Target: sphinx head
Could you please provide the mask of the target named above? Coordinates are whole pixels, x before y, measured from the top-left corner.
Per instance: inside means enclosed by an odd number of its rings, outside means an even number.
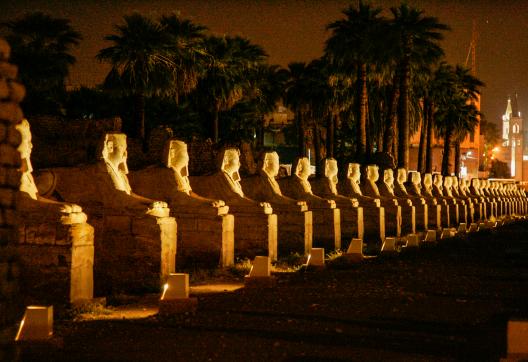
[[[419,186],[420,186],[421,182],[421,177],[420,173],[416,171],[412,171],[411,174],[411,181],[414,185]]]
[[[451,188],[452,184],[452,177],[448,176],[447,175],[444,179],[444,181],[443,185],[447,188]]]
[[[479,187],[479,179],[475,178],[474,177],[471,181],[471,186],[475,188],[476,189],[480,188]]]
[[[219,155],[219,168],[230,175],[234,174],[238,172],[240,167],[239,150],[236,148],[227,148],[222,151]]]
[[[333,158],[326,158],[324,161],[324,167],[325,177],[326,177],[332,181],[333,183],[337,183],[338,182],[337,178],[338,172],[338,167],[337,162],[338,161]]]
[[[407,177],[407,172],[405,168],[398,168],[397,171],[397,182],[399,183],[403,183],[406,181]]]
[[[451,179],[452,179],[452,183],[455,188],[458,188],[459,186],[459,180],[457,176],[452,176]]]
[[[171,139],[166,142],[164,150],[164,161],[166,166],[175,170],[182,172],[182,176],[188,176],[187,171],[189,159],[187,148],[187,144],[180,140],[175,139]]]
[[[430,173],[425,173],[424,175],[423,182],[424,186],[428,188],[430,188],[431,187],[433,183],[432,178],[432,174]]]
[[[375,182],[378,181],[379,177],[379,167],[376,165],[368,165],[367,168],[367,177],[371,182]]]
[[[389,184],[389,185],[393,184],[394,180],[393,171],[392,169],[385,169],[384,172],[384,183]]]
[[[361,177],[360,164],[358,163],[349,163],[348,165],[347,174],[347,178],[348,178],[356,182],[359,182]]]
[[[101,153],[101,157],[106,161],[114,165],[114,167],[118,168],[128,174],[127,163],[127,139],[125,134],[121,133],[106,133],[103,143],[103,147]]]
[[[277,153],[273,151],[274,152],[266,152],[262,155],[260,167],[261,170],[271,177],[276,177],[278,174],[280,166],[279,161],[279,157]]]
[[[299,157],[295,165],[294,174],[300,178],[307,181],[311,173],[310,163],[308,158],[306,157],[301,157],[300,159]]]
[[[29,160],[31,155],[32,147],[33,149],[32,141],[32,137],[29,123],[27,119],[23,119],[20,124],[17,125],[16,128],[19,132],[21,136],[21,142],[17,150],[20,154],[21,159]]]
[[[435,174],[433,180],[434,185],[435,185],[440,188],[443,186],[443,176],[439,174]]]

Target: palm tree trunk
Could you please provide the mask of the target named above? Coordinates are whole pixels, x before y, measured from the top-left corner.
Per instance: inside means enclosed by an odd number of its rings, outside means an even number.
[[[432,146],[433,148],[432,139],[434,122],[434,118],[433,103],[430,103],[428,107],[427,122],[428,123],[426,141],[425,152],[426,150],[425,161],[425,173],[432,173]]]
[[[146,140],[145,139],[145,95],[141,92],[134,95],[134,102],[135,116],[134,114],[135,122],[135,135],[145,144]]]
[[[410,74],[410,66],[408,58],[403,60],[401,71],[402,71],[401,78],[400,95],[398,109],[398,121],[399,125],[398,130],[399,135],[398,144],[398,167],[408,169],[409,161],[409,96]]]
[[[322,175],[322,171],[320,166],[322,158],[321,157],[321,148],[319,131],[317,122],[313,120],[313,139],[315,158],[316,172],[316,176],[319,177]]]
[[[460,151],[461,153],[460,146],[460,140],[456,139],[454,143],[454,158],[455,156],[454,163],[454,170],[455,176],[458,176],[460,172]]]
[[[444,146],[442,162],[442,175],[445,176],[451,175],[450,174],[449,166],[449,162],[451,147],[452,129],[449,125],[445,131],[444,142]]]
[[[327,117],[327,127],[326,148],[326,157],[329,157],[334,158],[334,144],[335,136],[334,119],[333,114],[329,114]]]
[[[215,144],[219,142],[219,112],[217,108],[215,106],[215,110],[214,108],[212,116],[213,124],[213,140]]]
[[[336,136],[336,132],[337,132],[340,126],[340,116],[339,112],[336,112],[333,118],[334,126],[334,144],[333,142],[334,148],[334,158],[337,158],[338,148],[338,141]]]
[[[428,104],[428,99],[426,98],[423,102],[424,108],[422,114],[421,112],[422,117],[421,121],[420,140],[418,153],[418,157],[417,172],[423,173],[424,171],[426,138],[427,132],[428,122],[427,118],[428,110],[427,112]]]
[[[358,111],[357,115],[358,125],[357,129],[358,133],[357,142],[356,157],[356,161],[363,163],[366,152],[367,144],[366,126],[367,120],[367,101],[368,97],[367,90],[367,64],[360,64],[358,67],[358,88],[359,94]]]
[[[305,132],[304,121],[303,116],[302,116],[300,111],[297,111],[296,114],[297,127],[298,135],[298,156],[301,157],[306,157],[306,151]]]
[[[384,143],[384,151],[390,154],[395,158],[396,149],[393,148],[396,137],[397,115],[397,109],[399,98],[399,81],[398,77],[395,77],[390,97],[389,106],[389,110],[388,110],[385,124]]]
[[[264,117],[262,117],[258,128],[257,141],[257,149],[261,150],[264,146],[264,135],[265,121]]]

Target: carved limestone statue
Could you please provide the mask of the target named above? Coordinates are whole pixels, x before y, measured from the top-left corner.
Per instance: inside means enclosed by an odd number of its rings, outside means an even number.
[[[404,184],[407,180],[407,170],[404,168],[397,168],[397,177],[395,182],[393,182],[394,187],[394,194],[397,198],[403,202],[411,202],[411,205],[415,207],[416,219],[416,226],[417,230],[422,231],[427,231],[429,218],[428,216],[429,212],[428,206],[424,198],[420,197],[416,197],[409,194]]]
[[[337,161],[332,158],[324,158],[321,163],[321,167],[324,171],[324,176],[309,180],[314,194],[328,200],[333,200],[341,211],[341,229],[342,237],[347,241],[356,238],[364,239],[364,225],[363,208],[359,207],[359,203],[357,199],[343,196],[338,194],[338,168]]]
[[[159,288],[165,281],[169,274],[175,272],[176,252],[176,220],[169,216],[170,211],[165,202],[151,199],[133,192],[128,179],[126,134],[118,133],[108,133],[102,139],[98,149],[99,158],[98,163],[80,167],[52,169],[57,181],[55,191],[57,196],[80,204],[93,221],[95,228],[95,262],[94,266],[96,295],[105,295],[125,292],[132,293],[142,288]]]
[[[16,128],[21,134],[21,143],[18,149],[21,160],[21,182],[17,198],[18,219],[20,243],[18,247],[22,266],[24,270],[25,282],[32,285],[26,293],[34,295],[41,303],[49,297],[49,289],[55,290],[54,299],[48,299],[47,302],[54,302],[58,300],[62,303],[68,301],[73,303],[93,298],[94,231],[92,226],[86,223],[87,217],[80,206],[72,203],[60,202],[39,196],[32,173],[31,154],[32,147],[30,127],[29,122],[24,119]]]
[[[404,184],[408,194],[413,197],[418,198],[427,204],[428,208],[428,229],[441,229],[442,225],[442,218],[441,220],[442,212],[441,205],[438,204],[437,200],[433,197],[428,197],[424,194],[422,194],[421,176],[419,172],[413,171],[409,171],[407,178],[407,182]]]
[[[313,214],[314,234],[314,246],[322,246],[331,250],[341,248],[341,211],[337,208],[334,200],[324,198],[317,196],[312,192],[312,188],[308,179],[311,173],[310,164],[308,158],[304,157],[295,160],[294,162],[291,176],[283,178],[278,181],[283,194],[296,200],[305,201]]]
[[[367,165],[367,176],[360,185],[363,195],[380,200],[381,207],[384,207],[387,218],[391,222],[386,224],[387,227],[386,232],[387,235],[392,235],[399,237],[402,231],[402,207],[398,204],[397,200],[391,197],[388,198],[381,195],[376,182],[379,180],[379,169],[377,165]]]
[[[416,232],[416,210],[412,203],[411,199],[398,199],[394,192],[394,180],[393,173],[392,169],[385,169],[383,176],[383,180],[378,180],[377,184],[379,191],[380,195],[385,198],[394,200],[395,203],[401,206],[402,210],[402,232],[404,235],[414,233]]]
[[[292,252],[309,253],[311,249],[313,240],[313,216],[312,211],[309,211],[306,202],[293,199],[282,194],[280,187],[276,179],[278,175],[280,166],[278,153],[274,152],[265,152],[260,155],[258,162],[258,174],[241,180],[241,184],[245,194],[257,201],[269,203],[277,215],[278,221],[278,237],[280,241],[278,245],[279,253],[286,255]]]
[[[230,212],[235,216],[235,255],[245,257],[267,254],[273,260],[277,258],[277,216],[268,202],[260,202],[247,197],[244,192],[240,182],[241,178],[239,174],[240,163],[239,156],[239,150],[235,148],[225,148],[218,154],[217,163],[217,172],[210,176],[190,176],[190,184],[197,194],[205,197],[223,200],[229,207]]]
[[[151,198],[167,201],[172,215],[176,218],[178,226],[178,250],[177,261],[179,266],[184,267],[188,265],[209,267],[217,265],[224,267],[234,264],[234,216],[228,213],[229,209],[222,200],[217,200],[201,197],[192,190],[189,180],[188,169],[189,156],[186,143],[180,140],[171,138],[165,144],[159,164],[130,174],[130,182],[134,190]]]

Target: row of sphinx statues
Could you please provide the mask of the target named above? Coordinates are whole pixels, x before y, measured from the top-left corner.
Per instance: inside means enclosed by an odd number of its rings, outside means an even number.
[[[385,169],[380,180],[378,166],[350,163],[344,176],[339,180],[337,161],[331,158],[323,160],[321,177],[312,177],[308,158],[299,158],[293,163],[291,176],[277,179],[280,165],[277,152],[264,152],[260,157],[258,174],[240,179],[239,150],[228,148],[219,153],[216,173],[206,176],[189,176],[187,145],[179,139],[167,140],[160,164],[132,172],[128,171],[126,136],[120,133],[109,133],[101,140],[97,164],[42,170],[34,180],[30,158],[32,145],[29,124],[25,119],[18,127],[23,139],[19,148],[23,173],[18,200],[20,240],[18,247],[26,276],[35,282],[35,295],[48,295],[51,287],[56,297],[71,302],[122,292],[131,293],[157,289],[176,268],[230,266],[239,257],[269,256],[273,259],[292,252],[308,254],[313,245],[327,250],[342,249],[354,238],[363,239],[370,251],[376,254],[387,236],[402,238],[410,234],[455,227],[460,223],[470,223],[525,214],[528,210],[527,194],[515,185],[474,179],[469,183],[456,177],[426,174],[398,169],[395,181],[392,169]]]

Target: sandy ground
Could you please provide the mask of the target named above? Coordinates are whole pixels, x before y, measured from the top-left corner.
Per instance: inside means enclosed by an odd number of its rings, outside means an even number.
[[[460,360],[495,361],[506,355],[506,322],[511,319],[528,319],[528,222],[524,221],[494,230],[441,241],[437,246],[402,252],[398,257],[381,257],[350,266],[337,258],[323,270],[278,274],[276,287],[268,289],[241,288],[240,279],[196,286],[190,292],[199,299],[197,313],[161,320],[157,315],[157,296],[146,296],[124,305],[114,307],[106,314],[86,315],[73,320],[58,320],[55,324],[55,336],[49,343],[12,345],[6,356],[13,361],[331,361],[371,361],[375,360],[428,361]]]

